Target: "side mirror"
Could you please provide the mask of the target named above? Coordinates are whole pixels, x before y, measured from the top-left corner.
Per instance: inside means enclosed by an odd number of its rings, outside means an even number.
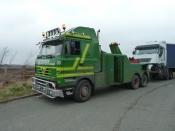
[[[135,50],[131,53],[134,55],[135,55],[136,51]]]
[[[159,53],[159,57],[161,57],[163,55],[164,49],[162,48],[160,48]]]

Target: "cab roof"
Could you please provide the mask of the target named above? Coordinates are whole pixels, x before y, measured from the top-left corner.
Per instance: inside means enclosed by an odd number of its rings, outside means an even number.
[[[69,30],[65,32],[60,33],[60,35],[49,38],[44,39],[43,42],[44,43],[50,41],[52,41],[60,39],[60,40],[66,38],[78,38],[88,40],[92,40],[97,42],[98,41],[95,30],[93,28],[78,26],[80,27],[76,27]]]

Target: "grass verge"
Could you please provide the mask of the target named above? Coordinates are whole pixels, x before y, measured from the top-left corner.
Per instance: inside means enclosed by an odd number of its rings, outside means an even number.
[[[36,92],[32,91],[32,88],[31,81],[24,81],[22,82],[18,82],[10,84],[2,88],[0,88],[0,102],[11,100],[12,100],[19,97],[25,96],[29,96],[34,94]]]

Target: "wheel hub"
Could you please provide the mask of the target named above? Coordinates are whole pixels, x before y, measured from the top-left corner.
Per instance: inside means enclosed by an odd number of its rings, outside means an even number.
[[[83,96],[83,97],[87,96],[89,91],[88,92],[88,87],[84,86],[83,86],[81,90],[81,96]]]

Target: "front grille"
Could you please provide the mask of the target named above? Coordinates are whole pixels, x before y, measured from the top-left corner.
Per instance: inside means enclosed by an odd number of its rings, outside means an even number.
[[[54,69],[45,67],[36,67],[36,73],[41,76],[52,76],[54,73],[55,72]]]
[[[146,62],[150,62],[151,60],[151,58],[143,58],[141,59],[137,59],[139,63]]]
[[[51,82],[39,79],[35,79],[34,84],[37,86],[46,88],[47,87],[48,88],[55,89],[55,88]]]
[[[46,81],[45,80],[34,77],[32,79],[32,89],[47,96],[47,97],[54,98],[59,97],[57,96],[62,97],[64,97],[63,91],[61,90],[56,89],[56,86],[54,82]]]

